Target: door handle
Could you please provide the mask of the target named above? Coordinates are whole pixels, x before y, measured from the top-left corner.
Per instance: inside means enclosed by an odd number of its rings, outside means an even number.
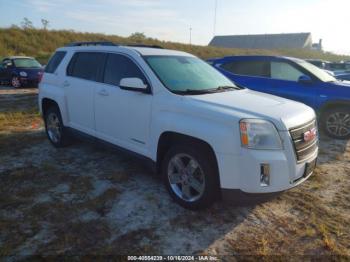
[[[102,96],[107,96],[110,94],[104,89],[101,90],[97,93]]]
[[[68,81],[64,81],[63,83],[63,87],[67,87],[71,85],[70,84]]]

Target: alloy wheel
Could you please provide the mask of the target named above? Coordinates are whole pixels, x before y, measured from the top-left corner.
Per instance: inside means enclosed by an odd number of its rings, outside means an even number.
[[[21,85],[20,81],[18,77],[14,77],[11,79],[11,83],[14,88],[19,88]]]
[[[198,162],[191,156],[187,154],[177,154],[170,159],[168,166],[167,172],[170,185],[172,190],[178,197],[187,202],[193,202],[199,199],[203,194],[205,190],[205,176]]]
[[[46,121],[47,131],[48,135],[52,142],[57,143],[60,141],[61,135],[61,128],[60,121],[58,117],[55,113],[49,113],[49,114]]]
[[[349,135],[350,133],[350,115],[349,113],[341,112],[336,112],[330,115],[329,114],[327,121],[326,120],[326,125],[327,131],[335,136],[340,137],[344,137]]]

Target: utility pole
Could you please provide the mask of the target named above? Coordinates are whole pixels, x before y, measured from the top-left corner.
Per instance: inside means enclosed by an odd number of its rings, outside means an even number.
[[[217,8],[218,0],[215,0],[214,16],[213,31],[213,36],[215,36],[216,32],[216,27],[217,13]]]
[[[189,42],[191,46],[192,43],[192,27],[189,28],[190,32],[190,41]]]

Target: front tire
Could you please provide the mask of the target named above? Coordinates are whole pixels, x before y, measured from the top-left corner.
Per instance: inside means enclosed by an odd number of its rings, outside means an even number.
[[[21,88],[21,84],[20,79],[18,76],[13,76],[11,79],[11,86],[14,88]]]
[[[322,118],[321,122],[323,131],[330,137],[337,139],[349,139],[350,137],[350,109],[349,107],[341,106],[342,107],[337,107],[326,111],[322,116]]]
[[[51,106],[45,113],[45,118],[44,116],[45,124],[45,128],[47,136],[52,145],[58,148],[67,146],[70,142],[70,138],[68,133],[66,129],[63,124],[63,123],[59,109],[55,106]]]
[[[162,174],[165,185],[169,193],[174,200],[183,207],[192,210],[196,210],[205,208],[211,205],[217,198],[219,190],[218,185],[218,174],[215,161],[207,151],[206,149],[196,145],[191,146],[185,145],[179,145],[177,146],[173,146],[165,155],[162,165]]]

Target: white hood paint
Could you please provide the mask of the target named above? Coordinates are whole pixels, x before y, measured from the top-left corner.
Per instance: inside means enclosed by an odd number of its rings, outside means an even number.
[[[315,113],[313,109],[301,103],[275,96],[246,89],[245,90],[233,91],[193,96],[189,97],[195,101],[215,107],[216,110],[231,111],[235,116],[240,115],[246,118],[259,118],[268,120],[274,123],[277,128],[281,131],[285,131],[289,129],[303,124],[315,118]]]

